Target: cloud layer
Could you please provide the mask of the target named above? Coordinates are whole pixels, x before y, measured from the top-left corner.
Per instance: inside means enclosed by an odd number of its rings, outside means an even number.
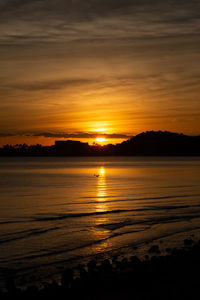
[[[199,134],[200,89],[199,85],[200,73],[200,55],[199,51],[200,43],[200,2],[195,0],[188,1],[172,0],[161,1],[151,0],[41,0],[1,0],[0,5],[0,62],[1,66],[0,85],[0,127],[3,134],[7,132],[53,132],[67,132],[72,135],[78,132],[89,132],[99,127],[106,127],[111,133],[116,132],[122,135],[127,132],[131,134],[146,130],[170,130],[194,134]]]
[[[17,44],[58,42],[72,42],[76,40],[112,40],[155,38],[161,38],[178,37],[187,35],[194,36],[199,34],[200,24],[200,2],[195,0],[187,1],[168,1],[145,0],[135,1],[125,0],[121,1],[105,0],[101,1],[89,0],[84,1],[80,0],[72,1],[61,0],[35,1],[31,0],[25,1],[18,1],[9,0],[0,2],[0,12],[1,36],[0,42],[2,45],[7,44]]]

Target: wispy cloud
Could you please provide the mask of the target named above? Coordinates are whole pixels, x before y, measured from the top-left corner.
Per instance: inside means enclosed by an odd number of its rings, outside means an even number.
[[[143,0],[44,0],[37,1],[29,0],[0,0],[0,62],[1,66],[0,85],[0,127],[5,133],[14,128],[16,132],[33,130],[34,133],[43,131],[44,137],[52,134],[52,128],[59,137],[74,138],[88,135],[87,130],[95,128],[94,124],[108,123],[113,132],[137,132],[150,129],[171,129],[170,125],[173,120],[174,130],[178,130],[182,127],[186,130],[197,132],[198,128],[196,112],[200,111],[200,89],[199,85],[200,73],[200,48],[200,2],[196,0],[186,1],[175,0],[171,1]],[[63,127],[67,133],[62,134]],[[72,137],[68,132],[74,132]]]
[[[15,83],[9,83],[2,84],[0,85],[0,89],[5,90],[11,91],[12,90],[16,91],[17,90],[35,92],[33,91],[58,90],[70,87],[70,88],[75,87],[73,88],[78,87],[83,85],[87,85],[98,81],[93,79],[79,78],[72,78],[70,79],[58,79],[42,81],[36,81],[36,80],[33,82],[27,81]]]

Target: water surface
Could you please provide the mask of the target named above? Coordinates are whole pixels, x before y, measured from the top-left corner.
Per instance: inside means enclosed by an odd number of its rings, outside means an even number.
[[[0,264],[1,280],[9,274],[14,272],[17,277],[25,273],[27,277],[35,272],[36,276],[44,277],[58,274],[63,267],[86,262],[94,257],[108,257],[114,254],[128,254],[132,252],[134,247],[143,245],[150,241],[167,237],[172,237],[177,234],[199,229],[200,225],[200,158],[184,158],[128,157],[54,158],[0,158]]]

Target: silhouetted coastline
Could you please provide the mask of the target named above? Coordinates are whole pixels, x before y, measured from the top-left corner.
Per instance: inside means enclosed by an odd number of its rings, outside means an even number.
[[[85,266],[80,264],[77,268],[79,275],[74,277],[74,269],[65,269],[60,276],[60,283],[53,281],[50,283],[43,283],[43,287],[39,288],[34,284],[24,289],[21,289],[15,286],[14,278],[8,278],[6,285],[7,291],[0,294],[1,299],[13,299],[18,296],[22,299],[32,299],[50,297],[73,299],[137,299],[198,299],[199,291],[199,279],[197,273],[200,266],[200,240],[196,243],[189,237],[183,241],[183,245],[180,249],[174,248],[165,248],[165,254],[161,254],[158,243],[149,248],[149,255],[146,255],[142,261],[133,254],[130,259],[114,257],[112,259],[107,259],[98,264],[98,261],[92,260]]]
[[[182,134],[158,131],[147,131],[119,144],[114,145],[110,144],[104,146],[96,145],[91,145],[77,141],[68,140],[66,141],[55,141],[55,144],[51,146],[34,145],[28,146],[26,144],[20,145],[4,145],[0,150],[0,156],[200,156],[200,136],[189,136]]]

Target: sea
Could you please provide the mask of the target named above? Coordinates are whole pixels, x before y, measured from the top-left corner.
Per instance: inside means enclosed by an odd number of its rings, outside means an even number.
[[[153,244],[158,244],[162,255],[166,248],[181,246],[184,238],[188,237],[194,240],[200,238],[200,157],[40,157],[6,158],[1,156],[0,161],[0,288],[4,286],[5,281],[11,276],[16,279],[18,285],[39,284],[46,281],[59,280],[61,272],[66,268],[76,268],[79,264],[86,265],[90,260],[94,259],[100,262],[105,259],[121,259],[133,255],[137,255],[142,258],[148,254],[148,248]]]

